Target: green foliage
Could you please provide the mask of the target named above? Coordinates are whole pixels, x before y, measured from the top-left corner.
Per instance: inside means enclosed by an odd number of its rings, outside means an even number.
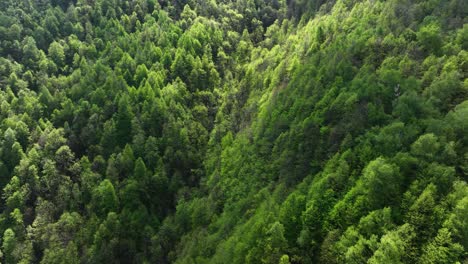
[[[17,261],[14,254],[14,251],[17,243],[14,231],[10,229],[6,229],[3,235],[3,238],[2,251],[4,255],[5,261],[8,261],[9,263],[13,263]]]
[[[417,38],[421,45],[425,51],[433,53],[439,55],[441,47],[443,43],[440,34],[440,28],[437,24],[433,23],[430,24],[422,27],[421,27],[419,31],[417,33]]]
[[[54,0],[28,1],[0,0],[0,263],[403,263],[461,263],[466,260],[468,201],[467,197],[468,151],[467,21],[465,3],[461,0],[402,1],[298,0],[257,1],[203,0],[177,1]]]
[[[96,213],[101,216],[105,216],[110,212],[115,212],[118,208],[118,198],[111,182],[107,179],[103,180],[93,192],[93,206],[92,210]]]
[[[117,112],[115,115],[115,139],[118,145],[119,146],[123,147],[127,142],[131,142],[132,134],[132,126],[133,112],[132,114],[130,103],[127,96],[123,96],[118,103],[118,107]]]
[[[50,57],[58,67],[60,67],[64,66],[65,60],[65,55],[64,48],[58,42],[55,42],[51,43],[48,50],[48,54]]]
[[[464,249],[460,244],[453,242],[451,238],[451,233],[447,229],[443,228],[444,229],[440,229],[436,237],[424,247],[422,255],[420,261],[422,263],[449,263],[456,262],[461,256]]]
[[[374,254],[368,261],[368,263],[405,263],[405,255],[410,253],[411,247],[410,248],[411,239],[413,239],[415,234],[410,225],[406,224],[393,231],[388,233],[381,238],[380,243],[377,249]]]

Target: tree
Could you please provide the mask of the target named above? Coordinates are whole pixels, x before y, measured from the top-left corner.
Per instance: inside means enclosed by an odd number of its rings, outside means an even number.
[[[463,254],[464,248],[459,244],[453,242],[451,233],[448,229],[442,227],[438,232],[437,236],[428,244],[423,248],[423,252],[420,258],[419,263],[432,263],[436,264],[451,263],[456,263],[460,259]]]
[[[385,207],[385,208],[373,211],[366,216],[360,219],[358,227],[360,233],[366,237],[370,237],[374,235],[381,236],[394,228],[394,225],[392,219],[392,212],[390,207]]]
[[[119,156],[120,173],[124,175],[128,175],[133,172],[134,168],[135,160],[134,153],[132,147],[128,144],[126,144],[124,149],[122,153]]]
[[[93,205],[92,210],[102,217],[107,215],[108,213],[117,211],[119,206],[119,202],[113,185],[108,179],[104,179],[99,185],[93,192]]]
[[[432,159],[437,153],[440,148],[440,144],[438,141],[438,137],[431,133],[420,136],[411,146],[411,152],[415,155],[424,158],[428,159]]]
[[[194,61],[194,59],[192,55],[185,50],[183,49],[178,48],[176,52],[174,60],[171,66],[171,69],[172,75],[174,79],[177,77],[181,78],[183,81],[187,81],[193,67]]]
[[[23,80],[19,78],[18,78],[17,74],[13,72],[13,73],[10,74],[9,78],[8,83],[11,89],[13,89],[14,92],[18,93],[21,91],[25,91],[28,87],[28,83]]]
[[[4,256],[4,258],[7,263],[16,263],[18,259],[17,258],[14,252],[17,244],[17,240],[14,231],[11,229],[6,229],[3,235],[3,240],[2,249]]]
[[[45,17],[43,21],[43,26],[49,34],[51,36],[57,36],[59,33],[59,22],[53,11],[52,10],[54,9],[47,9],[47,12]]]
[[[55,155],[55,159],[57,167],[61,172],[65,172],[70,168],[73,163],[75,158],[74,155],[69,147],[65,145],[66,146],[62,146],[56,151]]]
[[[144,185],[147,180],[147,169],[144,162],[141,158],[138,158],[135,163],[135,167],[134,169],[133,176],[137,181]]]
[[[140,86],[142,85],[143,80],[145,80],[148,76],[148,70],[145,64],[141,64],[137,66],[136,71],[134,78],[134,81],[135,85]]]
[[[265,244],[264,253],[262,257],[262,263],[279,263],[279,262],[283,255],[282,254],[287,246],[287,241],[284,236],[284,232],[285,232],[284,228],[282,224],[278,222],[274,222],[270,227],[270,229],[266,232],[267,238]]]
[[[285,229],[285,235],[290,245],[294,245],[297,238],[302,228],[302,221],[301,217],[302,213],[305,209],[305,199],[304,195],[296,194],[298,193],[294,193],[288,197],[282,206],[280,212],[280,219]],[[319,221],[319,219],[314,219],[315,221]]]
[[[418,235],[416,239],[420,244],[424,241],[432,236],[435,232],[435,220],[436,220],[434,211],[436,203],[436,199],[437,195],[436,186],[432,184],[429,184],[417,199],[411,206],[405,218],[408,223],[414,226],[415,230]]]
[[[46,248],[44,251],[44,255],[40,263],[47,264],[61,264],[65,263],[70,264],[78,264],[80,263],[80,259],[78,254],[78,250],[76,245],[74,242],[70,242],[65,248],[53,246],[52,248]]]
[[[124,52],[124,53],[121,59],[117,64],[116,67],[124,78],[126,80],[127,84],[133,84],[133,79],[135,72],[137,66],[134,60],[128,53]]]
[[[16,143],[16,133],[13,129],[9,128],[5,131],[3,138],[4,138],[2,146],[2,158],[5,163],[10,171],[12,171],[16,165],[18,165],[20,161],[23,157],[24,155],[23,150],[21,146],[17,141]]]
[[[114,151],[116,146],[118,145],[117,140],[118,140],[117,136],[117,132],[115,124],[115,122],[113,119],[109,120],[103,124],[103,130],[100,142],[99,146],[100,145],[103,149],[103,155],[107,157],[111,155]]]
[[[435,53],[433,54],[439,55],[443,43],[440,32],[440,28],[437,24],[433,23],[430,24],[422,27],[421,27],[419,31],[417,33],[417,38],[419,43],[426,52]]]
[[[31,69],[35,69],[37,68],[39,64],[39,60],[41,59],[41,54],[39,50],[36,45],[36,41],[32,37],[28,36],[23,41],[23,45],[22,51],[23,55],[22,57],[22,61],[24,65],[31,68]]]
[[[152,202],[151,205],[156,209],[158,213],[157,215],[164,215],[168,212],[167,208],[171,205],[172,195],[169,189],[169,180],[166,174],[163,162],[161,158],[158,158],[157,164],[154,175],[150,179],[149,183],[147,187],[149,196],[152,197],[157,197],[158,202],[156,203]]]
[[[100,224],[96,232],[93,237],[93,243],[91,249],[91,257],[96,263],[100,263],[108,261],[114,261],[118,260],[118,250],[120,238],[120,233],[121,225],[119,217],[115,212],[109,212],[105,220]]]
[[[118,103],[118,109],[115,115],[115,121],[116,139],[118,146],[122,147],[127,143],[131,142],[132,134],[132,123],[133,115],[128,97],[129,96],[122,96]]]
[[[290,264],[290,259],[288,255],[283,255],[280,259],[279,264]]]
[[[378,248],[373,255],[368,261],[369,264],[392,263],[398,264],[402,264],[406,262],[405,256],[411,249],[411,240],[414,238],[415,234],[411,226],[406,224],[401,226],[396,230],[388,233],[381,238],[380,244]]]
[[[363,182],[364,188],[368,190],[369,194],[368,196],[370,201],[374,208],[379,208],[384,205],[393,204],[395,203],[395,197],[398,197],[400,194],[400,175],[398,169],[394,164],[388,163],[385,159],[381,158],[377,158],[377,159],[369,163],[365,169],[363,175]]]
[[[65,62],[65,54],[63,46],[59,43],[55,41],[51,43],[48,50],[48,54],[50,57],[58,67],[63,67]]]
[[[468,247],[468,197],[465,197],[458,201],[454,210],[447,220],[443,225],[448,228],[451,232],[455,242],[456,241],[459,242],[466,250]]]

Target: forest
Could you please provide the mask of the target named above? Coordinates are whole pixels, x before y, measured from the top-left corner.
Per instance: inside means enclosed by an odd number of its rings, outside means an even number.
[[[13,264],[175,263],[180,264],[342,264],[468,264],[468,5],[466,0],[24,0],[0,0],[0,263]]]

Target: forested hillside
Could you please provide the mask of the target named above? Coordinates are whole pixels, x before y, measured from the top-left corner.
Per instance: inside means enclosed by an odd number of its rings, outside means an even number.
[[[0,263],[167,263],[194,264],[217,263],[331,263],[396,263],[468,263],[468,4],[463,0],[151,0],[1,0],[0,9]]]

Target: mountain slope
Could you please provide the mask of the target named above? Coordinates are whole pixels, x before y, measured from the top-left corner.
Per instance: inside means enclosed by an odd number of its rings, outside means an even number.
[[[0,5],[0,74],[1,200],[0,224],[2,263],[451,263],[467,261],[468,200],[467,171],[468,81],[468,33],[466,4],[462,1],[349,1],[131,1],[109,0],[87,1],[21,1],[4,1]]]

